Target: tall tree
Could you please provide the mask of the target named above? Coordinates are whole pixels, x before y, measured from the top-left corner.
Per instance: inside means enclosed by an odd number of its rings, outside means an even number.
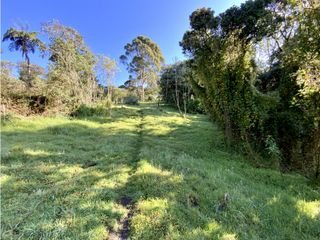
[[[153,87],[157,84],[158,74],[160,71],[164,62],[164,59],[160,47],[154,42],[150,38],[143,36],[138,36],[129,43],[125,45],[125,54],[120,57],[121,61],[126,64],[127,68],[130,73],[135,74],[141,89],[141,100],[144,101],[144,90],[146,86]]]
[[[95,77],[94,68],[96,62],[96,58],[86,45],[82,37],[75,29],[63,25],[56,21],[46,23],[42,26],[42,30],[46,33],[50,41],[47,51],[49,55],[50,64],[49,65],[48,82],[50,91],[49,94],[52,98],[55,105],[64,105],[70,108],[76,107],[82,104],[87,104],[92,102],[97,92],[97,82]]]
[[[130,75],[129,74],[129,79],[127,81],[126,80],[122,86],[122,88],[124,88],[128,90],[130,92],[135,92],[136,94],[137,90],[137,80],[132,77],[134,76]]]
[[[18,30],[13,28],[9,28],[6,32],[3,37],[2,41],[5,41],[10,40],[11,42],[9,46],[9,50],[12,51],[21,51],[22,53],[22,57],[25,58],[28,67],[28,71],[30,74],[30,60],[29,53],[34,53],[37,47],[41,49],[39,50],[43,50],[45,47],[44,43],[41,42],[37,37],[37,32],[28,32],[24,30]]]
[[[240,143],[250,156],[255,158],[260,151],[270,156],[270,163],[276,167],[280,165],[286,168],[299,168],[305,172],[314,173],[316,177],[320,177],[320,119],[319,115],[320,89],[320,58],[319,52],[320,48],[319,33],[320,5],[318,0],[292,0],[288,1],[272,0],[249,0],[238,7],[232,7],[216,17],[211,9],[200,8],[190,15],[190,29],[186,32],[180,44],[184,52],[192,58],[190,61],[193,75],[190,82],[193,90],[202,101],[208,113],[224,128],[226,139]],[[254,47],[264,41],[271,43],[274,47],[268,49],[265,59],[267,63],[267,67],[259,69],[255,61],[256,52]]]
[[[96,69],[98,76],[104,83],[107,87],[108,95],[108,99],[111,100],[112,98],[111,93],[112,93],[111,89],[113,84],[113,80],[118,70],[118,67],[116,61],[107,56],[101,55],[98,56],[98,61],[96,67]]]

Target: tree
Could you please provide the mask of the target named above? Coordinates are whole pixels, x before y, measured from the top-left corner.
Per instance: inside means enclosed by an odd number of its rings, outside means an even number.
[[[191,29],[186,32],[180,44],[184,52],[191,57],[190,64],[194,77],[190,79],[193,91],[201,100],[210,116],[224,128],[226,139],[235,143],[240,143],[246,152],[256,159],[259,154],[266,155],[272,160],[268,163],[287,168],[303,170],[307,174],[314,173],[316,177],[320,177],[320,157],[319,153],[320,145],[320,57],[319,52],[320,48],[319,35],[320,3],[315,0],[292,0],[288,1],[270,0],[250,0],[238,7],[232,7],[214,18],[213,10],[201,8],[191,14],[190,21]],[[275,46],[267,49],[265,56],[268,63],[264,68],[258,68],[256,60],[257,47],[263,41],[270,43]]]
[[[9,96],[16,88],[15,83],[19,81],[12,76],[12,70],[15,66],[15,64],[11,62],[3,60],[1,60],[1,69],[0,73],[1,87],[1,100],[2,104],[4,102],[3,100],[7,98],[9,98]]]
[[[0,82],[1,86],[0,90],[1,94],[1,105],[5,105],[4,106],[9,109],[13,109],[10,107],[13,107],[19,105],[19,113],[23,113],[23,111],[27,109],[28,105],[29,97],[26,93],[27,93],[26,89],[26,85],[12,74],[13,69],[16,67],[16,64],[8,61],[3,60],[1,61]]]
[[[166,66],[163,70],[160,79],[160,93],[163,101],[178,108],[180,115],[185,117],[187,112],[198,111],[195,109],[188,108],[193,106],[194,95],[191,89],[190,83],[190,78],[192,78],[192,73],[187,61],[177,62],[171,65]]]
[[[50,41],[47,51],[50,60],[48,78],[49,89],[48,93],[56,106],[62,105],[72,109],[82,104],[90,104],[96,97],[98,84],[95,75],[94,69],[96,62],[96,58],[85,44],[83,38],[75,29],[63,25],[56,21],[46,23],[42,26],[42,30],[46,33]]]
[[[99,76],[100,80],[102,80],[102,82],[104,82],[107,87],[107,95],[109,100],[113,99],[112,98],[112,93],[111,89],[113,84],[113,80],[118,70],[119,70],[117,64],[115,60],[103,55],[99,55],[98,57],[98,61],[96,66],[96,70]]]
[[[282,141],[281,147],[290,157],[291,163],[301,166],[306,172],[314,169],[316,178],[320,177],[320,53],[320,2],[313,0],[307,0],[305,1],[293,1],[286,6],[287,12],[291,13],[291,24],[295,26],[295,30],[291,37],[286,39],[282,46],[282,50],[276,55],[283,67],[283,74],[280,83],[281,110],[288,115],[292,119],[296,119],[285,126],[281,125],[284,121],[279,118],[279,125],[284,131],[284,139],[289,139],[286,141]],[[292,151],[287,150],[291,148],[302,154],[298,154]],[[290,135],[285,132],[291,133]]]
[[[144,90],[146,86],[151,87],[155,86],[157,82],[158,76],[164,62],[164,59],[159,46],[155,43],[149,38],[144,36],[137,36],[132,42],[125,45],[125,54],[120,57],[121,61],[126,65],[129,72],[136,75],[136,78],[140,86],[141,90],[141,99],[143,102],[145,98],[144,94]]]
[[[1,60],[1,69],[0,73],[1,75],[1,80],[5,81],[9,81],[13,78],[12,75],[12,70],[15,66],[15,64],[11,62],[5,60]]]
[[[18,50],[22,52],[22,57],[25,58],[26,63],[28,68],[28,74],[30,71],[30,61],[29,52],[34,53],[37,47],[41,50],[45,50],[45,46],[37,37],[37,32],[29,32],[22,30],[18,30],[13,28],[9,28],[6,32],[3,37],[2,41],[5,41],[10,40],[11,42],[9,46],[9,51],[14,51],[12,50],[18,51]]]
[[[19,79],[24,82],[25,82],[28,88],[30,88],[33,86],[33,82],[38,79],[39,79],[39,77],[45,74],[45,70],[41,67],[37,65],[33,64],[27,65],[26,63],[22,62],[18,64]]]
[[[128,94],[128,93],[127,89],[122,88],[118,87],[118,88],[116,87],[112,89],[112,102],[116,103],[120,103],[123,102],[123,101]]]
[[[126,81],[124,83],[121,87],[126,89],[130,92],[134,92],[138,94],[137,91],[137,80],[132,77],[132,75],[129,75],[129,79]]]

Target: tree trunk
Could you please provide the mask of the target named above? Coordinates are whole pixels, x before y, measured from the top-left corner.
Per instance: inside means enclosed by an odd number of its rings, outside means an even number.
[[[31,70],[30,69],[30,60],[27,54],[25,56],[26,60],[28,73],[27,80],[27,87],[30,88],[32,87]]]
[[[28,71],[28,75],[30,75],[30,60],[27,54],[25,55],[27,64]]]
[[[112,93],[111,88],[112,84],[112,80],[109,76],[109,78],[107,78],[107,82],[108,90],[107,95],[108,93],[108,100],[110,100],[111,102],[112,98]]]
[[[144,83],[142,83],[141,90],[141,99],[143,103],[145,99],[143,98],[145,98],[144,93]]]
[[[165,99],[166,102],[170,102],[168,100],[168,88],[169,84],[169,80],[167,77],[166,86]]]
[[[108,98],[107,96],[108,100],[111,100],[111,97],[110,84],[107,89],[107,94]]]
[[[180,102],[178,88],[178,81],[176,77],[175,78],[175,92],[176,96],[174,97],[176,97],[176,101],[177,107],[181,116],[184,117],[186,116],[182,113],[180,106]]]
[[[315,141],[313,153],[314,162],[316,166],[315,167],[315,178],[318,179],[320,174],[320,143],[320,131],[319,127],[315,133],[316,139],[313,141]]]

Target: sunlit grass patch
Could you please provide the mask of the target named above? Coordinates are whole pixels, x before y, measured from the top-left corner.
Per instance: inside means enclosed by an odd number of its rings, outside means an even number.
[[[171,222],[170,216],[168,211],[169,205],[168,207],[169,202],[165,199],[151,199],[145,200],[139,202],[136,207],[135,211],[139,212],[132,219],[133,233],[131,234],[134,236],[133,239],[164,239],[167,235]]]
[[[320,200],[317,200],[309,202],[304,200],[298,200],[296,206],[297,204],[297,209],[303,214],[304,214],[309,217],[313,219],[318,219],[319,222],[320,220]]]
[[[108,239],[111,233],[121,229],[122,220],[130,213],[130,239],[298,239],[316,239],[320,236],[319,209],[320,192],[318,187],[308,185],[308,180],[298,174],[284,174],[268,169],[258,169],[251,165],[245,156],[228,151],[224,144],[223,133],[203,115],[189,115],[184,119],[175,111],[165,108],[161,111],[151,104],[143,104],[138,107],[118,106],[111,110],[111,117],[66,118],[62,117],[53,118],[39,117],[15,119],[15,125],[8,124],[2,127],[1,166],[1,239]],[[224,209],[220,208],[225,192],[231,198]],[[129,206],[120,202],[125,197],[130,201]]]

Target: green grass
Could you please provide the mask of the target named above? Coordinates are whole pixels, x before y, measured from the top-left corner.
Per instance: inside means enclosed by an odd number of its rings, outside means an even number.
[[[181,118],[177,112],[167,109],[160,111],[153,105],[145,104],[139,107],[118,107],[112,110],[112,117],[93,117],[85,119],[52,118],[36,117],[15,119],[2,127],[1,138],[1,239],[107,239],[120,229],[129,211],[130,239],[307,239],[320,239],[320,188],[310,185],[303,176],[291,174],[282,174],[273,170],[254,168],[244,156],[227,151],[224,145],[222,132],[203,115],[190,115],[186,118]],[[222,211],[217,210],[225,193],[229,194],[230,200],[226,209]],[[131,200],[130,207],[120,203],[124,197]]]

